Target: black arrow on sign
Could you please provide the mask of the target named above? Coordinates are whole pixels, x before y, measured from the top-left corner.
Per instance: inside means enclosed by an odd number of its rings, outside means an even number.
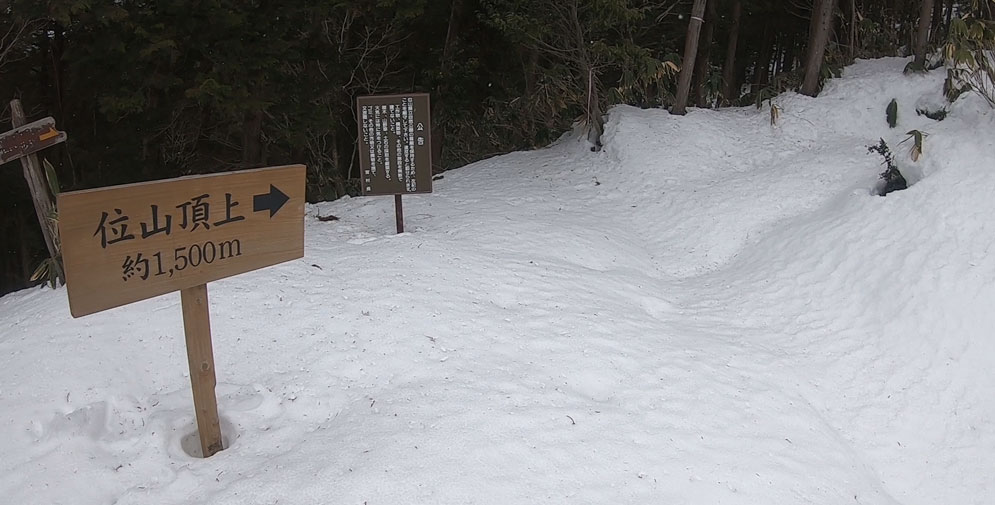
[[[272,218],[276,213],[290,198],[271,184],[269,193],[264,194],[254,195],[253,200],[253,211],[258,212],[268,210]]]

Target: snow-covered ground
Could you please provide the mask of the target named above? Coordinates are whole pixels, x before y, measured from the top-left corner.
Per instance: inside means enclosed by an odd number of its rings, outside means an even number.
[[[173,294],[75,320],[69,316],[65,290],[30,289],[0,299],[0,502],[12,504],[657,504],[995,504],[995,171],[995,114],[975,96],[964,96],[941,123],[916,115],[915,106],[941,104],[942,72],[904,77],[902,59],[884,59],[852,65],[816,99],[790,94],[779,97],[780,121],[771,127],[768,109],[694,110],[684,117],[620,106],[612,110],[602,153],[570,140],[536,152],[510,154],[446,173],[432,195],[405,198],[407,234],[393,235],[393,198],[345,199],[308,208],[305,259],[210,284],[220,412],[230,448],[207,460],[187,455],[195,429],[178,295]],[[872,195],[882,159],[866,150],[883,136],[914,186],[884,198]],[[901,141],[912,128],[927,132],[924,158],[913,165]],[[899,128],[888,129],[883,111],[893,97],[900,105]],[[317,222],[315,215],[336,214],[341,221]]]

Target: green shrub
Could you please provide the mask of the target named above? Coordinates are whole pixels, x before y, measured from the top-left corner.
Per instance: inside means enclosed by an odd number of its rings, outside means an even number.
[[[944,52],[948,70],[948,75],[944,87],[944,91],[949,101],[955,101],[964,91],[971,90],[983,97],[990,106],[995,108],[995,64],[992,53],[995,48],[995,22],[968,16],[951,21],[950,31]]]

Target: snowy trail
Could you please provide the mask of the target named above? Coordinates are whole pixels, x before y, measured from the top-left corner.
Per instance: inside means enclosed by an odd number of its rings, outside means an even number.
[[[206,461],[189,457],[183,449],[193,428],[178,296],[169,295],[77,320],[70,319],[63,291],[27,290],[0,298],[0,421],[10,435],[0,445],[0,493],[14,503],[369,503],[647,503],[986,504],[995,492],[994,390],[995,259],[991,258],[995,147],[989,138],[964,132],[991,131],[992,113],[961,105],[944,123],[930,123],[907,109],[938,89],[937,76],[913,81],[900,75],[904,59],[858,63],[817,100],[791,95],[778,98],[783,120],[772,129],[766,110],[695,111],[683,118],[625,107],[613,110],[602,154],[567,140],[549,149],[503,156],[445,174],[432,195],[405,198],[406,234],[394,236],[391,199],[346,199],[309,208],[305,259],[210,284],[219,402],[229,448]],[[896,94],[904,108],[902,129],[929,128],[929,149],[914,187],[883,199],[869,195],[878,169],[865,146],[884,134],[882,106]],[[343,219],[323,224],[312,217],[330,212]]]
[[[703,503],[739,494],[834,501],[851,497],[831,483],[852,480],[857,494],[873,496],[881,492],[848,446],[791,385],[770,377],[776,357],[714,321],[702,323],[665,300],[674,283],[646,278],[642,270],[627,265],[629,257],[640,263],[640,248],[622,249],[612,242],[613,257],[594,258],[574,252],[572,246],[602,239],[606,233],[619,234],[617,222],[606,213],[568,216],[565,221],[584,224],[564,231],[556,215],[584,212],[553,205],[536,212],[535,220],[512,236],[465,236],[457,232],[447,238],[419,236],[439,230],[417,230],[412,236],[389,239],[391,248],[408,249],[390,257],[386,277],[399,279],[412,296],[428,296],[426,307],[451,305],[451,311],[471,316],[458,327],[438,325],[423,329],[408,322],[410,333],[423,335],[443,351],[444,366],[427,361],[421,366],[445,369],[444,387],[426,395],[370,396],[371,408],[391,409],[402,418],[437,415],[428,426],[429,441],[414,442],[427,434],[421,424],[405,436],[400,421],[383,428],[387,443],[403,440],[419,448],[378,446],[370,452],[387,452],[373,458],[390,475],[418,476],[409,486],[439,471],[441,484],[427,487],[435,493],[446,481],[458,489],[487,489],[495,503],[542,497],[555,501],[579,494],[594,504],[622,496],[625,502],[642,503],[663,497],[699,496]],[[406,278],[402,259],[416,254],[443,265],[431,279]],[[361,480],[347,486],[359,501],[381,478],[374,473],[372,482]],[[508,239],[531,244],[534,249],[508,256]],[[444,494],[424,494],[414,502],[464,499]],[[427,453],[442,464],[426,472],[419,456]],[[392,371],[389,361],[376,360],[364,369]],[[579,465],[585,470],[569,479],[557,478],[564,470]],[[370,346],[393,348],[390,335],[383,335]],[[799,483],[797,475],[812,467],[824,470]],[[410,372],[391,376],[391,380],[411,385]],[[471,276],[461,275],[460,264],[472,263]],[[459,202],[445,203],[454,215],[462,211]],[[405,461],[414,466],[393,467],[383,461]],[[433,381],[428,377],[413,381],[421,387]],[[345,292],[361,292],[361,286],[349,286]],[[507,473],[506,479],[494,478],[494,471]],[[491,443],[480,446],[480,435]],[[462,468],[469,459],[475,468]],[[470,437],[452,437],[470,431]]]

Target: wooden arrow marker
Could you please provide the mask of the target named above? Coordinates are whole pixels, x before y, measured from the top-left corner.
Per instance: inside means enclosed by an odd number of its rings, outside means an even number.
[[[289,199],[289,197],[271,184],[269,193],[254,195],[253,200],[253,211],[257,212],[269,210],[271,219]]]

